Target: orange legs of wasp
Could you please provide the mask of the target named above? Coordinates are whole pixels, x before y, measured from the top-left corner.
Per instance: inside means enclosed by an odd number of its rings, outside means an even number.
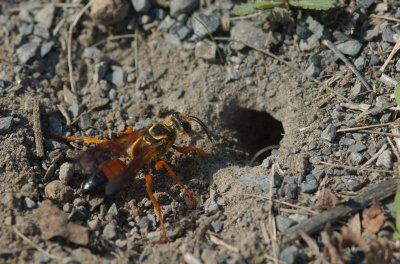
[[[103,143],[108,141],[110,140],[104,140],[90,137],[72,136],[61,136],[48,133],[48,134],[45,135],[49,138],[51,138],[60,141],[81,141],[86,144],[93,144],[91,143],[98,144]],[[122,135],[129,134],[133,133],[134,130],[130,125],[125,131],[118,134],[118,135]]]
[[[197,201],[196,197],[193,192],[189,190],[189,189],[176,175],[171,168],[165,161],[166,160],[161,160],[157,162],[156,161],[155,167],[158,171],[159,170],[163,167],[166,169],[171,178],[177,182],[178,184],[184,191],[187,196],[188,200],[187,201],[188,206],[192,209],[197,207],[197,205],[198,201]]]
[[[164,167],[172,179],[177,182],[179,186],[183,189],[188,199],[187,203],[190,208],[196,208],[198,202],[193,192],[189,190],[189,189],[176,175],[173,171],[171,167],[163,160],[159,160],[155,165],[156,170],[159,170]],[[159,219],[161,228],[162,236],[161,240],[155,243],[164,243],[168,242],[164,220],[161,208],[157,200],[154,196],[151,189],[152,179],[151,174],[147,173],[145,177],[146,183],[146,190],[149,197],[155,209],[155,211]],[[191,147],[183,147],[190,149],[189,153],[193,151]],[[193,148],[199,150],[205,154],[201,149]]]
[[[155,209],[155,211],[159,219],[161,228],[162,236],[161,240],[156,242],[157,243],[164,243],[168,242],[164,220],[162,212],[160,205],[154,195],[151,189],[152,181],[152,177],[150,174],[146,174],[145,178],[146,182],[146,190],[149,197]]]
[[[71,136],[70,136],[57,136],[58,141],[59,140],[70,141],[82,141],[84,143],[88,144],[93,143],[98,144],[103,143],[109,141],[107,140],[103,140],[90,137]]]
[[[207,153],[203,150],[199,148],[188,146],[175,146],[174,144],[173,148],[177,151],[181,153],[186,154],[193,152],[201,156],[207,156]]]

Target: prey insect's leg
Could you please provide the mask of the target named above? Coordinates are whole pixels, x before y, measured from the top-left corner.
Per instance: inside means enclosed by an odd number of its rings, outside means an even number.
[[[146,190],[149,197],[152,203],[160,222],[161,232],[162,232],[162,236],[161,240],[156,242],[157,243],[164,243],[168,242],[167,236],[166,234],[166,230],[163,217],[162,211],[160,206],[151,189],[152,182],[152,178],[151,174],[147,173],[145,177],[146,183]]]
[[[159,170],[163,167],[166,169],[171,178],[177,182],[179,186],[183,189],[189,200],[187,202],[189,207],[192,208],[192,209],[197,207],[197,202],[198,204],[196,197],[193,192],[189,190],[189,189],[176,175],[171,168],[165,161],[166,160],[158,160],[160,161],[156,162],[155,167],[158,171]]]
[[[186,154],[193,152],[201,156],[207,156],[207,153],[203,150],[199,148],[188,146],[177,146],[173,145],[172,147],[176,150],[181,153]]]

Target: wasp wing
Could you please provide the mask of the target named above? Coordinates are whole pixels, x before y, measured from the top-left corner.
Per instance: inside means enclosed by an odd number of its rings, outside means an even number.
[[[132,144],[145,134],[147,129],[145,128],[126,134],[124,134],[112,140],[107,141],[99,144],[89,149],[82,154],[79,160],[80,167],[84,173],[88,174],[98,170],[100,165],[110,160],[114,160],[127,155],[127,151]]]
[[[144,148],[139,155],[136,156],[119,174],[114,177],[107,183],[106,188],[106,195],[111,195],[117,192],[122,188],[126,186],[130,181],[130,179],[134,177],[147,163],[155,158],[159,153],[165,145],[165,141],[160,141],[156,143]]]

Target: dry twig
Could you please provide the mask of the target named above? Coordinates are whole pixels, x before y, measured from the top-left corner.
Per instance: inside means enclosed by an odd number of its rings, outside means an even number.
[[[70,26],[68,34],[68,43],[67,47],[68,55],[67,53],[68,61],[69,74],[70,80],[71,90],[74,94],[76,92],[76,88],[75,83],[73,78],[73,74],[72,55],[72,38],[73,30],[76,25],[81,17],[88,9],[92,4],[93,1],[89,1],[84,7],[77,15],[75,19],[71,25]]]
[[[224,241],[221,239],[217,237],[212,234],[209,234],[210,240],[215,244],[223,247],[229,250],[230,251],[237,253],[239,253],[239,248],[233,246],[228,244]]]
[[[400,19],[392,18],[394,17],[384,16],[372,14],[370,14],[370,17],[381,19],[383,19],[395,22],[400,23]]]
[[[396,102],[392,102],[382,106],[373,108],[369,110],[363,112],[356,117],[356,121],[358,121],[365,117],[365,116],[370,115],[375,115],[382,112],[383,111],[392,107],[396,106],[397,104]]]
[[[44,157],[45,151],[44,153],[43,140],[43,135],[41,126],[40,111],[40,102],[39,98],[35,98],[34,100],[33,111],[33,126],[35,142],[36,154],[37,157]]]
[[[62,115],[65,119],[66,120],[66,124],[68,127],[71,123],[71,120],[66,110],[62,104],[58,104],[57,107]]]
[[[373,90],[371,86],[370,86],[362,75],[355,67],[346,57],[343,53],[338,50],[337,48],[331,41],[327,40],[323,40],[322,43],[337,55],[351,70],[357,77],[367,89],[371,91]]]
[[[97,42],[94,44],[90,46],[92,47],[96,47],[103,44],[108,42],[111,41],[118,40],[122,39],[135,38],[135,34],[125,34],[121,35],[117,35],[108,37],[107,38]]]
[[[380,149],[379,151],[374,154],[371,158],[360,167],[360,169],[363,169],[364,168],[376,160],[384,151],[385,149],[386,151],[387,145],[388,144],[384,144]]]
[[[337,132],[348,132],[353,131],[364,130],[369,128],[382,127],[386,126],[395,125],[395,124],[399,125],[399,123],[397,122],[392,122],[388,123],[378,124],[365,126],[355,127],[339,129],[338,128]]]
[[[268,201],[267,205],[268,217],[269,222],[268,220],[269,229],[271,233],[271,241],[272,251],[274,255],[275,259],[274,260],[275,263],[278,263],[277,259],[279,258],[279,249],[277,240],[276,221],[275,216],[273,210],[273,195],[272,188],[273,184],[270,183],[269,186]],[[275,164],[273,164],[271,170],[270,175],[270,179],[272,179],[275,173]]]
[[[300,233],[303,232],[310,235],[322,229],[326,224],[331,223],[358,212],[369,205],[373,200],[382,200],[393,195],[397,188],[399,180],[391,179],[376,185],[370,189],[349,200],[347,203],[339,205],[336,207],[322,213],[292,227],[281,233],[282,244],[288,244],[300,238]]]
[[[339,168],[350,169],[358,171],[367,171],[381,173],[394,173],[394,171],[388,170],[374,169],[366,168],[362,168],[358,166],[353,166],[341,164],[337,164],[320,161],[319,164],[324,165],[326,165],[330,167]]]
[[[62,258],[51,254],[34,243],[34,242],[24,235],[19,231],[15,228],[14,227],[14,232],[25,241],[29,244],[35,248],[39,251],[46,255],[48,257],[52,259],[62,260]]]
[[[390,61],[394,56],[400,48],[400,38],[399,38],[396,43],[388,57],[380,69],[381,72],[384,72],[385,68],[386,68]]]

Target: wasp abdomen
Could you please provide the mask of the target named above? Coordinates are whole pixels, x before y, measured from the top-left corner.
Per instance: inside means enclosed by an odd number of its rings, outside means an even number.
[[[100,164],[98,167],[100,169],[93,173],[92,173],[89,179],[85,184],[83,188],[85,192],[99,192],[104,191],[106,183],[113,178],[119,174],[125,167],[125,163],[122,161],[118,159],[113,159],[115,160],[109,160]]]

